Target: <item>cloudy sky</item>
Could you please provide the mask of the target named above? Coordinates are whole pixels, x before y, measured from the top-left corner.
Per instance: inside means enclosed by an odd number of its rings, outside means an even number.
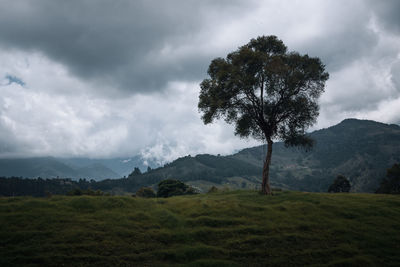
[[[321,113],[314,129],[329,127],[348,117],[375,120],[388,123],[400,123],[400,1],[394,0],[377,1],[371,0],[292,1],[181,0],[177,1],[127,0],[70,1],[40,0],[0,0],[0,157],[41,156],[69,156],[110,157],[140,154],[146,157],[155,156],[167,162],[179,156],[202,153],[228,154],[242,148],[259,144],[251,140],[242,140],[234,136],[232,127],[221,122],[206,126],[202,124],[197,108],[199,84],[206,76],[208,65],[213,58],[225,56],[253,38],[263,35],[275,35],[282,39],[289,49],[321,58],[330,74],[326,89],[320,100]]]

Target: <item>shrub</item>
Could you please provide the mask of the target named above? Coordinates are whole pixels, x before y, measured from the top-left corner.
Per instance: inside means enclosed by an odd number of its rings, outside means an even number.
[[[157,197],[168,197],[181,195],[194,194],[198,193],[195,189],[178,180],[170,179],[169,179],[161,181],[158,185]]]
[[[139,189],[136,193],[136,195],[137,197],[152,198],[156,197],[156,194],[152,188],[148,187],[143,187]]]
[[[329,187],[328,192],[333,193],[345,192],[349,192],[351,188],[351,187],[350,183],[348,179],[342,175],[338,175],[336,179],[334,180],[333,184]]]

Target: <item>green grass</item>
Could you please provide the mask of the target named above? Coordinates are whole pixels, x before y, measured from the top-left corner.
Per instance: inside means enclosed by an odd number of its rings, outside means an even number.
[[[72,197],[54,196],[50,198],[32,198],[28,197],[0,198],[0,266],[30,265],[34,266],[59,265],[67,266],[76,265],[113,266],[117,265],[144,266],[180,265],[191,266],[300,266],[308,265],[325,266],[396,266],[400,265],[400,196],[364,194],[338,194],[279,192],[270,198],[251,191],[229,192],[176,197],[165,199],[146,199],[127,197],[92,197],[88,196]]]

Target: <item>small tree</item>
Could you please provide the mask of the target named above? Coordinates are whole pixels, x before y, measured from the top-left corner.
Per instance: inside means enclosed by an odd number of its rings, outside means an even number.
[[[252,136],[257,139],[267,142],[268,147],[263,169],[262,192],[269,195],[271,191],[269,183],[269,168],[271,161],[273,139],[283,140],[287,146],[298,146],[311,147],[313,143],[311,139],[305,135],[305,129],[314,124],[319,113],[317,99],[324,90],[325,82],[329,76],[319,58],[312,58],[307,55],[301,55],[295,52],[287,52],[287,48],[282,41],[275,36],[263,36],[252,40],[247,44],[227,55],[226,59],[217,58],[212,61],[208,69],[209,78],[203,80],[200,85],[201,89],[198,106],[199,111],[203,113],[202,119],[205,124],[211,123],[215,119],[224,118],[226,122],[235,125],[235,134],[244,137]]]
[[[195,189],[178,180],[171,179],[167,179],[160,182],[158,185],[157,197],[168,197],[181,195],[196,194],[198,193]]]
[[[348,179],[342,175],[338,175],[336,179],[334,180],[333,184],[329,187],[328,192],[331,193],[349,192],[351,188],[351,187],[350,183]]]
[[[394,164],[392,167],[387,170],[386,178],[383,179],[380,186],[377,190],[376,193],[390,194],[400,194],[400,164]]]
[[[156,194],[152,188],[148,187],[144,187],[140,188],[136,193],[136,196],[141,197],[148,198],[152,198],[156,197]]]

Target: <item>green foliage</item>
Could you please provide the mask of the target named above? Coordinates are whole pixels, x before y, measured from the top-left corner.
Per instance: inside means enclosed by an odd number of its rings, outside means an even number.
[[[136,196],[141,197],[148,198],[152,198],[156,197],[156,194],[152,188],[148,187],[142,187],[136,192]]]
[[[209,78],[202,80],[198,106],[205,124],[211,123],[215,119],[222,117],[228,122],[235,125],[235,134],[244,137],[250,136],[262,140],[268,140],[279,138],[285,141],[287,145],[301,145],[308,146],[312,145],[311,139],[305,137],[305,129],[314,123],[318,114],[318,108],[317,99],[324,90],[325,82],[329,76],[319,58],[312,58],[307,55],[303,56],[295,52],[287,52],[287,48],[282,41],[275,36],[261,36],[227,55],[226,59],[217,58],[212,61],[208,70]]]
[[[298,192],[276,192],[274,198],[266,198],[256,192],[243,191],[185,196],[163,199],[152,199],[125,197],[54,196],[50,198],[13,197],[0,199],[0,266],[266,266],[354,266],[397,266],[400,261],[398,246],[400,242],[400,229],[397,224],[400,213],[400,198],[396,195],[304,193]]]
[[[161,181],[158,185],[157,197],[168,197],[180,195],[184,195],[188,187],[187,185],[180,181],[178,180],[169,179]]]
[[[400,164],[394,164],[392,167],[387,170],[386,178],[383,179],[380,186],[376,192],[376,193],[391,194],[400,194]]]
[[[350,183],[348,179],[342,175],[338,175],[336,179],[334,180],[333,184],[329,187],[328,192],[333,193],[339,193],[346,192],[348,193],[350,191],[351,187]]]
[[[196,194],[196,190],[182,182],[178,180],[170,179],[169,179],[161,181],[158,185],[157,197],[167,197],[183,195]]]

